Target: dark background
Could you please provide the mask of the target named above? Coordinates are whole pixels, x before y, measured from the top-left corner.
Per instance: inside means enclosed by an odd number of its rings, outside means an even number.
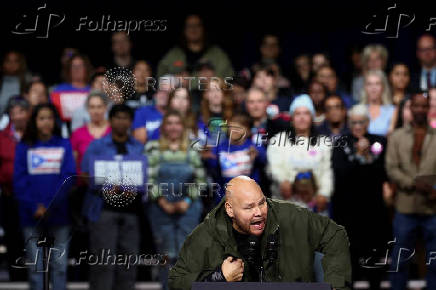
[[[0,55],[11,48],[25,53],[30,71],[42,74],[44,80],[51,84],[58,81],[60,66],[59,61],[62,48],[68,46],[76,47],[89,56],[94,65],[103,65],[111,60],[110,32],[97,32],[75,31],[79,24],[80,18],[88,15],[88,19],[101,19],[101,15],[110,15],[112,19],[127,20],[157,19],[166,20],[166,30],[157,32],[130,32],[133,43],[133,53],[136,59],[146,59],[155,67],[160,59],[173,45],[179,42],[184,16],[193,13],[197,13],[204,17],[208,37],[212,42],[221,46],[229,55],[235,68],[239,70],[255,62],[259,57],[258,49],[260,38],[265,32],[272,32],[280,35],[282,47],[281,64],[285,71],[290,68],[293,58],[300,53],[325,51],[330,54],[333,65],[342,76],[350,70],[349,51],[353,45],[363,45],[375,42],[385,44],[390,52],[389,61],[403,61],[413,67],[415,63],[415,44],[417,36],[424,32],[430,21],[430,17],[436,17],[436,1],[317,1],[313,0],[295,1],[196,1],[192,2],[176,1],[18,1],[2,1],[0,21],[1,36]],[[33,35],[17,35],[10,33],[18,23],[23,20],[23,13],[31,16],[36,14],[36,8],[45,3],[52,13],[65,14],[66,18],[62,24],[51,29],[48,39],[38,39]],[[399,37],[388,39],[386,34],[374,35],[366,35],[361,32],[374,14],[380,15],[379,20],[384,21],[386,9],[396,3],[399,11],[409,15],[415,14],[416,19],[410,26],[401,28]],[[436,33],[436,26],[433,26],[432,33]]]

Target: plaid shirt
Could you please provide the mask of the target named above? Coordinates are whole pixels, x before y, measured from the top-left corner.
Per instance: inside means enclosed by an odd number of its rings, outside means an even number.
[[[188,160],[193,169],[194,178],[193,182],[197,186],[188,186],[188,196],[193,199],[195,199],[199,197],[198,191],[202,188],[198,185],[206,183],[206,177],[202,162],[198,152],[193,150],[183,151],[180,150],[176,151],[167,150],[163,151],[159,150],[159,141],[149,141],[145,148],[148,161],[148,183],[153,185],[151,188],[151,192],[149,192],[149,196],[152,200],[156,200],[161,195],[159,191],[158,180],[157,182],[160,165],[160,161],[163,160],[171,162],[182,162]],[[189,158],[187,158],[187,154],[189,154]]]

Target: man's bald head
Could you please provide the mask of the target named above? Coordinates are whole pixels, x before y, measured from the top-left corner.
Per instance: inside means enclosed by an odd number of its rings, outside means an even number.
[[[238,176],[229,181],[226,186],[225,203],[225,207],[227,214],[233,221],[233,228],[242,233],[246,234],[261,235],[265,227],[268,209],[267,206],[266,199],[259,185],[252,179],[246,176]]]
[[[232,179],[226,184],[225,191],[225,197],[227,202],[229,202],[236,193],[236,197],[240,197],[246,191],[250,192],[253,190],[262,192],[261,188],[260,187],[256,182],[256,181],[251,178],[247,176],[242,175],[236,177]]]

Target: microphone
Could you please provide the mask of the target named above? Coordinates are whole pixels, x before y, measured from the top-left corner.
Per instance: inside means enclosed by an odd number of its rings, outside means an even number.
[[[249,265],[256,269],[258,273],[260,282],[263,282],[264,271],[263,269],[261,257],[258,256],[260,248],[260,244],[259,237],[252,235],[250,235],[247,240],[248,241],[247,254],[246,258]]]
[[[267,239],[266,256],[269,263],[273,263],[277,260],[278,254],[278,248],[279,244],[277,236],[274,234],[272,234],[267,237]]]
[[[247,251],[247,258],[246,256],[247,262],[251,265],[256,265],[257,259],[258,259],[257,255],[259,247],[260,245],[258,236],[250,235],[247,240],[248,244]]]

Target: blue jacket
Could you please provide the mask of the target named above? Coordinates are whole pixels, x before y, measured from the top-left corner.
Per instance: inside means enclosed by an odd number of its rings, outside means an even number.
[[[163,116],[161,112],[157,110],[154,105],[150,105],[139,108],[136,110],[132,126],[132,130],[145,127],[147,132],[147,141],[154,140],[158,140],[160,135],[160,131],[159,129],[162,122]]]
[[[266,149],[262,146],[257,146],[252,142],[251,138],[247,138],[243,144],[233,145],[235,144],[230,144],[228,139],[212,149],[212,153],[217,157],[215,158],[207,159],[206,164],[211,169],[215,168],[219,170],[213,175],[215,182],[219,183],[221,189],[220,196],[215,196],[215,202],[218,204],[224,194],[224,188],[225,184],[235,177],[241,175],[247,175],[254,179],[258,184],[260,181],[260,169],[266,165]],[[248,152],[250,147],[254,147],[258,153],[254,161],[250,162]]]
[[[81,165],[81,169],[83,173],[88,174],[91,172],[90,165],[90,161],[94,158],[100,156],[113,156],[117,155],[117,149],[112,139],[112,134],[109,134],[99,139],[95,140],[90,144],[83,157]],[[82,211],[83,215],[93,222],[99,219],[102,208],[103,208],[104,202],[100,195],[95,194],[90,190],[86,193]],[[132,137],[130,135],[126,144],[127,152],[128,152],[126,156],[139,156],[143,157],[144,146],[139,142]]]
[[[39,204],[43,204],[47,209],[47,214],[46,225],[66,225],[70,223],[70,215],[68,199],[68,192],[72,184],[72,179],[67,179],[76,174],[75,162],[72,152],[72,148],[69,140],[54,135],[50,140],[43,142],[39,141],[35,144],[31,146],[23,142],[17,143],[14,165],[14,194],[18,201],[21,226],[35,226],[37,223],[33,216]]]

